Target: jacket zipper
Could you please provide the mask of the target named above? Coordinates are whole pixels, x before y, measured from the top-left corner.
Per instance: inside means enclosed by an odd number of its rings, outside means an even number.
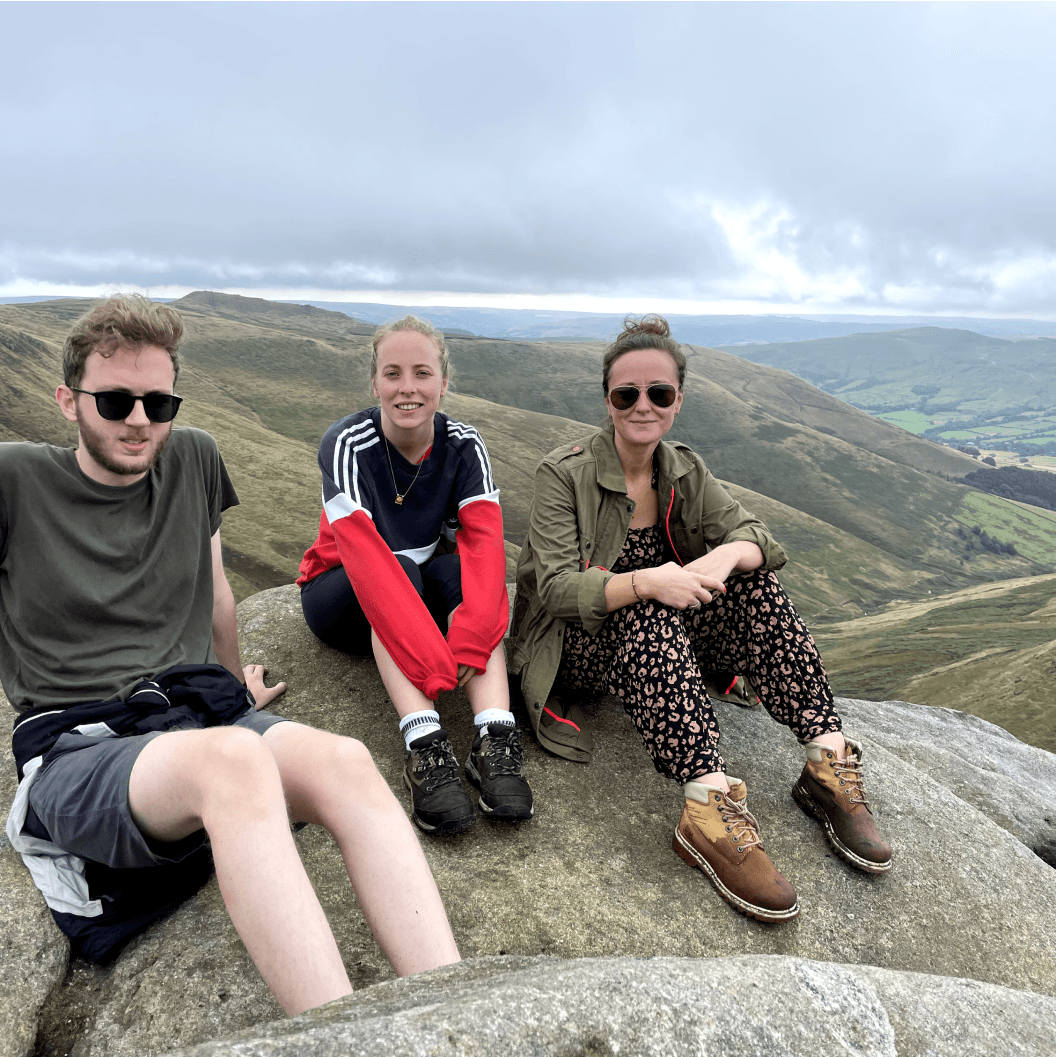
[[[674,489],[672,484],[671,495],[667,512],[665,519],[665,530],[673,553],[680,564],[684,566],[685,562],[681,558],[671,536],[669,523],[671,511],[673,507],[674,497]]]

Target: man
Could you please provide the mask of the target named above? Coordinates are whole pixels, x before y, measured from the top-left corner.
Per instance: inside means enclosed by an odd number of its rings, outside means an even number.
[[[292,840],[289,821],[321,823],[334,835],[368,924],[399,975],[460,960],[435,883],[408,820],[360,743],[258,711],[286,688],[265,688],[261,666],[240,667],[234,599],[221,563],[220,512],[238,502],[212,437],[196,429],[172,430],[182,324],[176,311],[139,296],[117,296],[99,304],[75,324],[64,348],[64,382],[55,393],[62,415],[78,425],[77,449],[18,443],[0,444],[0,681],[19,715],[12,740],[22,782],[8,821],[8,836],[25,859],[61,927],[75,938],[90,935],[94,923],[122,928],[151,921],[180,888],[171,881],[208,838],[223,899],[234,924],[269,988],[290,1015],[351,992],[338,949]]]

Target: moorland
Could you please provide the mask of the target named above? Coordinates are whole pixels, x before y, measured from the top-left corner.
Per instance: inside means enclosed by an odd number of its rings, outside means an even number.
[[[1049,689],[1056,660],[1056,514],[972,489],[959,480],[980,465],[970,457],[855,406],[826,375],[815,384],[786,370],[744,358],[770,346],[738,347],[737,354],[688,344],[687,398],[674,435],[697,449],[737,498],[764,519],[792,556],[782,578],[822,644],[836,691],[849,696],[901,698],[973,711],[1043,748],[1056,749],[1056,722]],[[333,311],[197,291],[175,302],[187,325],[179,390],[186,399],[178,422],[203,428],[216,436],[240,494],[241,505],[224,516],[225,562],[238,597],[293,580],[302,553],[315,536],[319,513],[318,441],[328,424],[369,402],[369,339],[374,327]],[[547,452],[604,420],[600,380],[601,341],[511,341],[458,334],[449,339],[455,375],[444,410],[477,426],[488,443],[502,495],[510,573],[526,529],[535,464]],[[64,332],[89,302],[68,299],[0,306],[0,439],[71,444],[75,435],[54,406]],[[1035,365],[1034,393],[1056,391],[1051,358]],[[890,334],[864,334],[834,341],[892,340]],[[877,377],[886,360],[877,354],[865,380]],[[1003,547],[976,546],[983,532]],[[1006,344],[1040,350],[1042,340]]]
[[[893,424],[927,438],[963,442],[1027,454],[1048,450],[1056,455],[1056,338],[1040,337],[1012,340],[961,330],[932,327],[919,327],[887,332],[740,347],[734,351],[753,362],[783,367],[828,392]]]

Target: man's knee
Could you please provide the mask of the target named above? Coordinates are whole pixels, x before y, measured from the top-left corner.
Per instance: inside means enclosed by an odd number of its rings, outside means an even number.
[[[362,742],[353,738],[330,734],[321,745],[321,761],[324,765],[326,775],[330,780],[356,783],[380,781],[381,777],[369,751]]]
[[[256,796],[281,790],[277,766],[260,735],[243,727],[229,726],[212,728],[200,732],[201,736],[190,757],[198,781],[207,795],[239,798],[243,796]]]

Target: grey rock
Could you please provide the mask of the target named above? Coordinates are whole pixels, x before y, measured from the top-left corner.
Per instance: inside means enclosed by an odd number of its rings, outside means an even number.
[[[365,1057],[457,1057],[613,1055],[624,1057],[814,1057],[818,1054],[852,1054],[856,1057],[999,1057],[1052,1054],[1056,1032],[1056,1000],[971,981],[784,957],[750,956],[706,959],[485,959],[374,987],[296,1018],[240,1033],[236,1037],[174,1052],[170,1057]]]
[[[21,1057],[32,1052],[36,1039],[40,1011],[50,993],[60,985],[67,968],[69,949],[66,939],[58,929],[17,853],[13,851],[1,830],[17,785],[15,767],[10,746],[10,734],[14,713],[4,694],[0,690],[0,805],[4,806],[0,826],[0,1054]]]
[[[916,705],[898,701],[873,702],[837,699],[846,726],[866,730],[871,742],[887,749],[907,763],[928,774],[1018,838],[1048,864],[1056,868],[1056,755],[1022,742],[1002,728],[977,717],[951,709]]]
[[[968,980],[1051,996],[1056,994],[1056,874],[1011,831],[991,819],[949,775],[928,769],[934,754],[924,750],[911,759],[873,734],[870,715],[845,701],[849,729],[864,741],[867,787],[878,817],[896,848],[896,865],[886,877],[855,873],[829,851],[817,825],[801,813],[788,794],[803,762],[793,738],[761,710],[718,705],[730,772],[747,781],[750,807],[760,820],[767,851],[797,888],[803,913],[796,922],[774,928],[738,916],[670,849],[681,802],[680,789],[657,775],[626,716],[607,701],[592,707],[596,753],[588,768],[547,755],[526,735],[526,769],[536,795],[536,818],[517,827],[481,821],[464,835],[445,841],[422,837],[464,958],[553,955],[559,958],[785,956],[825,963],[856,964]],[[92,977],[94,1020],[74,1049],[77,1057],[140,1057],[201,1043],[277,1017],[280,1012],[242,949],[213,881],[178,911],[134,941],[108,973]],[[372,661],[349,658],[322,646],[304,626],[297,589],[291,586],[257,594],[239,606],[244,661],[265,661],[291,688],[275,709],[288,717],[362,739],[401,800],[403,752],[394,714]],[[296,838],[357,989],[393,979],[356,905],[330,836],[310,826]],[[438,706],[461,760],[471,744],[471,714],[463,693],[444,694]],[[908,728],[934,710],[919,709],[897,721]],[[394,981],[392,994],[410,993],[417,984]]]

